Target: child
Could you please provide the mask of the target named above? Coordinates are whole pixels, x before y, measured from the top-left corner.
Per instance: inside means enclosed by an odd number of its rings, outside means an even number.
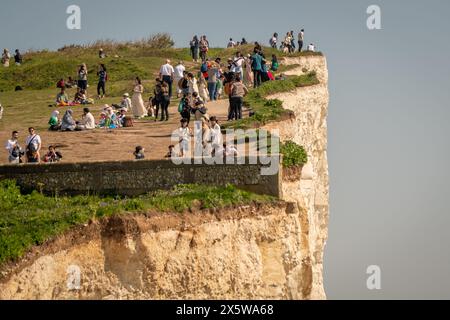
[[[141,146],[137,146],[134,153],[132,154],[134,155],[136,160],[141,160],[145,159],[145,155],[144,153],[145,149]]]
[[[59,162],[62,158],[62,154],[56,150],[54,146],[49,146],[48,151],[48,152],[44,157],[44,162],[48,163],[52,163]]]
[[[167,148],[169,149],[167,155],[166,153],[165,158],[173,158],[171,157],[175,156],[174,150],[175,146],[173,145],[171,145]]]
[[[273,54],[272,57],[271,69],[274,73],[275,72],[278,70],[279,66],[278,60],[275,54]]]
[[[189,149],[191,133],[187,123],[187,119],[183,119],[179,122],[181,122],[181,126],[178,130],[178,134],[180,147],[180,156],[183,157],[187,156],[187,153]]]

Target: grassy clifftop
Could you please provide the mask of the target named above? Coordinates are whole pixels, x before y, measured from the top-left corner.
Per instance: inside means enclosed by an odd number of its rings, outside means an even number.
[[[191,61],[190,52],[188,48],[177,49],[172,47],[174,42],[169,38],[157,38],[148,40],[136,42],[117,43],[112,41],[102,41],[86,46],[77,46],[73,45],[64,47],[56,51],[42,51],[25,53],[23,66],[18,67],[13,64],[8,68],[0,68],[0,92],[13,91],[16,86],[21,86],[26,90],[38,90],[54,88],[57,81],[61,78],[66,78],[70,76],[76,79],[77,67],[82,63],[87,63],[90,83],[96,83],[96,74],[99,63],[105,63],[108,69],[110,84],[116,84],[121,81],[129,81],[138,76],[144,79],[153,79],[158,72],[161,64],[168,58],[175,62],[179,60]],[[254,45],[248,45],[237,48],[224,49],[220,48],[210,48],[209,57],[220,57],[225,60],[233,55],[238,50],[245,54],[251,53]],[[282,57],[281,51],[270,48],[263,48],[268,60],[273,53]],[[105,59],[98,59],[98,51],[102,47],[107,55]],[[309,55],[321,55],[321,53],[304,52],[290,55],[290,56]]]

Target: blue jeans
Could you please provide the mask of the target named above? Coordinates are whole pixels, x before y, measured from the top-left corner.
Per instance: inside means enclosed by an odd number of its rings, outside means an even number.
[[[210,83],[212,82],[208,82],[208,88],[210,99],[210,101],[212,101],[216,100],[216,82]]]

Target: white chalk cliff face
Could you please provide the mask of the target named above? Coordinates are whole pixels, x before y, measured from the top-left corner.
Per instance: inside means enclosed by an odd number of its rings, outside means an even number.
[[[282,182],[283,198],[286,202],[278,205],[250,206],[213,212],[198,212],[181,215],[159,214],[115,217],[79,228],[34,251],[15,267],[10,268],[8,274],[0,274],[0,299],[325,299],[322,279],[324,246],[327,238],[328,204],[327,127],[328,90],[327,85],[328,73],[325,57],[303,57],[285,60],[286,64],[300,64],[299,68],[291,70],[288,74],[300,74],[315,70],[320,81],[319,85],[297,89],[293,92],[278,94],[271,97],[283,100],[285,108],[294,111],[295,119],[269,124],[267,128],[279,128],[282,141],[292,140],[305,147],[309,157],[300,182]]]

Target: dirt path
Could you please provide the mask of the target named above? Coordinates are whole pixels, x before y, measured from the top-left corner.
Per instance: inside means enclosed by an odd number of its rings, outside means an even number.
[[[81,162],[123,160],[132,160],[134,148],[138,145],[144,146],[147,159],[163,159],[167,151],[168,146],[172,143],[170,138],[173,131],[179,127],[180,115],[178,114],[176,105],[169,108],[170,121],[162,122],[150,120],[136,120],[133,128],[124,128],[112,130],[96,129],[92,131],[74,132],[62,132],[40,131],[39,133],[42,139],[44,152],[46,151],[49,145],[57,145],[64,156],[64,162]],[[228,103],[228,99],[224,99],[217,101],[208,103],[207,105],[209,116],[216,115],[221,123],[227,121]],[[4,147],[0,149],[0,164],[6,164],[8,155]],[[4,146],[11,132],[0,132],[0,140]],[[22,147],[24,146],[25,132],[21,132],[20,142]],[[92,108],[94,116],[99,113],[100,107]],[[191,126],[193,129],[193,123],[191,122]]]

